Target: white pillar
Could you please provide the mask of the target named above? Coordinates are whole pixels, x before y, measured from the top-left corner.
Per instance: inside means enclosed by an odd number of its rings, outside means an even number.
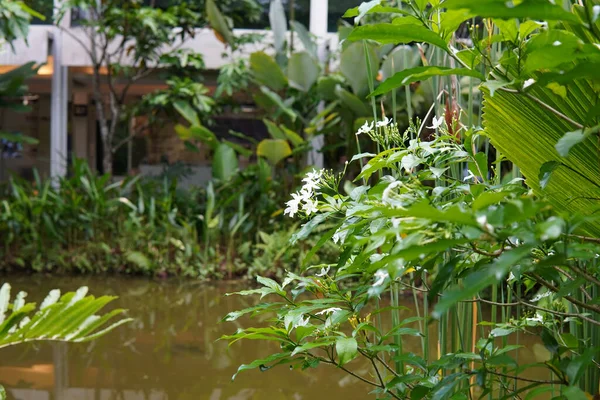
[[[53,68],[51,100],[50,143],[50,174],[51,178],[59,178],[66,175],[67,167],[67,124],[68,102],[68,81],[67,77],[68,73],[67,68],[62,65],[62,33],[57,27],[51,34],[52,41],[51,53],[53,57]]]
[[[317,37],[318,51],[319,60],[324,64],[327,60],[327,53],[328,49],[326,36],[328,32],[328,4],[329,0],[311,0],[310,7],[310,32]],[[323,135],[315,136],[311,141],[311,150],[308,155],[308,164],[318,168],[324,168],[324,158],[321,152],[324,145],[324,139]],[[318,108],[321,112],[325,106],[321,103]]]

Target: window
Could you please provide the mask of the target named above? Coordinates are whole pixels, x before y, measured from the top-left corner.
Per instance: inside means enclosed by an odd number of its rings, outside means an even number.
[[[53,12],[54,4],[53,0],[25,0],[24,3],[31,8],[41,14],[44,15],[45,19],[40,19],[36,17],[32,18],[31,24],[36,25],[49,25],[53,24]]]
[[[301,23],[308,29],[310,20],[310,0],[282,0],[282,1],[288,20],[290,19],[291,10],[290,6],[293,5],[294,17],[295,20]],[[235,27],[250,29],[265,29],[270,26],[269,19],[270,0],[257,0],[263,9],[263,11],[260,20],[256,22],[245,21],[245,22]]]
[[[329,2],[328,32],[337,32],[338,28],[338,24],[342,18],[342,15],[349,9],[358,6],[362,3],[362,0],[328,0]]]

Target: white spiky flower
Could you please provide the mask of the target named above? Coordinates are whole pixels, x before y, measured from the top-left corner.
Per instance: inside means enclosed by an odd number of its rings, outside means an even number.
[[[367,120],[363,126],[362,125],[356,133],[357,136],[364,133],[368,133],[372,132],[374,127],[374,123],[372,121],[370,125]]]
[[[376,126],[378,127],[376,128],[380,128],[388,126],[390,124],[391,120],[384,116],[383,120],[377,122]]]
[[[443,124],[444,120],[444,115],[439,116],[441,117],[433,117],[432,121],[432,125],[427,127],[427,128],[432,129],[437,129]]]
[[[333,308],[328,308],[316,313],[316,315],[328,315],[342,310],[341,308],[335,307],[331,307]]]
[[[389,274],[386,270],[380,269],[373,275],[376,279],[372,286],[375,287],[383,285],[384,282],[389,278]]]

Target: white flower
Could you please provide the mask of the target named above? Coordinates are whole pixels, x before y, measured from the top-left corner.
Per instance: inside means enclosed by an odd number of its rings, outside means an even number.
[[[433,116],[432,122],[432,126],[427,127],[427,128],[432,129],[437,129],[443,124],[444,120],[444,115],[443,115],[438,118],[434,117]]]
[[[302,201],[307,202],[311,200],[313,195],[313,191],[312,191],[307,188],[303,187],[299,193],[297,194],[296,195],[300,201]]]
[[[423,150],[426,155],[430,155],[434,153],[435,151],[436,150],[432,148],[432,143],[434,142],[420,142],[419,145],[419,147]]]
[[[318,188],[319,190],[319,183],[316,181],[305,178],[303,181],[305,182],[305,183],[301,191],[304,192],[312,192],[317,190]]]
[[[310,319],[307,315],[306,319],[301,315],[299,319],[295,324],[294,326],[295,328],[299,327],[303,327],[308,325]]]
[[[509,273],[508,279],[507,277],[507,282],[511,283],[516,280],[516,278],[511,270]]]
[[[326,269],[325,267],[321,268],[321,269],[320,273],[317,273],[316,276],[318,277],[322,277],[328,274],[328,273],[330,269],[329,265]]]
[[[532,85],[536,82],[535,79],[529,78],[531,79],[526,80],[523,85],[523,89],[525,89]]]
[[[592,21],[594,24],[600,15],[600,5],[594,5],[592,8]]]
[[[316,181],[320,180],[321,176],[322,178],[323,171],[321,170],[314,170],[311,172],[307,173],[307,174],[303,181],[309,180]]]
[[[492,233],[494,232],[494,227],[490,224],[488,223],[487,216],[485,215],[481,215],[476,218],[477,223],[479,224],[481,228],[482,228],[486,231]]]
[[[368,122],[364,122],[366,123],[357,131],[356,135],[359,135],[363,133],[368,133],[372,131],[375,123],[371,122],[370,126]]]
[[[389,274],[386,270],[380,269],[373,275],[376,279],[372,286],[375,287],[383,285],[383,284],[388,277],[389,279]]]
[[[415,155],[409,154],[402,158],[401,163],[402,166],[407,172],[420,165],[423,160]]]
[[[536,313],[535,317],[530,318],[526,318],[526,321],[534,322],[543,323],[544,320],[542,315],[538,313]]]
[[[391,194],[392,196],[392,191],[396,188],[402,185],[402,181],[395,181],[391,183],[390,183],[383,192],[382,197],[382,201],[385,203],[390,204]]]
[[[466,182],[468,180],[476,178],[474,174],[473,173],[469,171],[469,174],[462,180]]]
[[[377,128],[380,128],[388,126],[390,124],[391,120],[384,116],[384,119],[382,121],[378,121],[376,125],[377,125]]]
[[[317,199],[313,201],[307,201],[303,206],[303,210],[305,211],[306,215],[309,215],[313,213],[317,213],[318,211],[318,207],[317,209],[318,203]]]
[[[442,168],[430,167],[430,170],[434,177],[436,178],[440,178],[442,175],[448,168]]]
[[[294,198],[286,203],[287,207],[284,211],[284,215],[288,215],[293,218],[295,214],[299,212],[300,199],[298,199]],[[297,194],[292,194],[293,196]]]
[[[562,45],[562,42],[561,42],[557,40],[558,41],[554,41],[553,44],[553,46],[557,47],[558,46]]]
[[[325,309],[317,313],[316,314],[316,315],[320,315],[329,314],[339,311],[341,311],[341,308],[336,307],[332,307],[332,308]]]
[[[546,292],[545,292],[538,294],[531,299],[531,302],[537,302],[543,299],[552,295],[552,292],[548,291]]]

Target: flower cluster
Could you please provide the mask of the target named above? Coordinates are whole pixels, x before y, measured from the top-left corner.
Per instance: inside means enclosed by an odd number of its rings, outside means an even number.
[[[287,207],[284,211],[284,215],[289,215],[291,218],[301,210],[308,216],[318,211],[318,200],[314,199],[317,190],[320,188],[323,175],[323,170],[314,170],[308,174],[303,180],[304,184],[299,192],[291,194],[292,199],[286,203]]]
[[[390,128],[395,126],[396,124],[392,123],[394,122],[388,118],[384,116],[382,120],[377,122],[376,125],[373,121],[369,124],[368,120],[362,125],[356,133],[357,136],[364,133],[366,134],[370,134],[374,132],[374,128],[385,128],[389,126]]]

